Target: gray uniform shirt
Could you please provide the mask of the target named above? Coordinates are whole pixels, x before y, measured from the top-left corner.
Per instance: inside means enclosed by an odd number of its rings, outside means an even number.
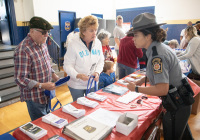
[[[162,43],[156,42],[152,42],[148,49],[147,48],[146,54],[148,59],[147,66],[147,71],[146,69],[147,76],[149,79],[151,85],[155,85],[159,83],[167,83],[176,87],[179,87],[181,84],[181,79],[184,77],[181,71],[181,66],[180,68],[179,62],[175,54],[169,47]]]

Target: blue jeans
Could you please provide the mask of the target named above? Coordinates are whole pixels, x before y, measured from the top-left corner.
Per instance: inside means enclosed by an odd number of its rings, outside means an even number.
[[[119,79],[120,79],[130,74],[131,74],[137,70],[135,69],[122,64],[118,63]]]
[[[36,103],[32,101],[26,101],[27,106],[28,110],[30,116],[32,121],[37,119],[49,113],[50,113],[49,105],[48,104],[44,104]]]
[[[83,97],[84,95],[85,92],[86,94],[86,89],[75,89],[68,86],[69,89],[71,93],[73,100],[74,101],[76,101],[79,97]],[[91,88],[90,92],[94,92],[95,90],[94,86],[93,88]]]

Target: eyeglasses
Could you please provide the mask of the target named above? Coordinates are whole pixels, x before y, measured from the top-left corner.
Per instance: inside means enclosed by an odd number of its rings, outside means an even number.
[[[142,100],[144,99],[145,100],[149,98],[145,96],[142,96],[141,99],[137,100],[137,104],[142,104]]]
[[[146,96],[142,96],[140,100],[139,98],[136,103],[138,103],[136,104],[131,104],[130,108],[136,108],[137,107],[137,104],[138,104],[143,105],[142,104],[143,99],[146,100],[149,98]]]
[[[42,30],[34,29],[37,31],[42,33],[42,35],[46,35],[48,33],[49,35],[50,31],[51,30]]]

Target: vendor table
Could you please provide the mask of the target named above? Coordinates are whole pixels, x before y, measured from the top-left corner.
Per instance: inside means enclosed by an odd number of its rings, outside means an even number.
[[[127,136],[124,135],[116,131],[116,128],[114,127],[111,133],[106,139],[107,140],[126,140],[131,139],[138,140],[142,137],[144,133],[153,121],[160,113],[163,110],[160,106],[161,102],[160,98],[159,98],[155,96],[147,96],[148,98],[147,100],[143,100],[143,104],[138,104],[136,103],[138,99],[140,99],[142,95],[137,98],[128,104],[124,104],[116,101],[120,96],[109,93],[102,92],[102,90],[100,90],[96,92],[98,94],[107,96],[107,98],[104,102],[96,101],[100,104],[95,108],[91,108],[81,105],[77,104],[77,102],[70,103],[78,109],[85,109],[86,111],[86,115],[90,114],[91,113],[100,108],[115,112],[119,112],[123,113],[126,112],[130,112],[138,115],[138,126]],[[60,129],[49,124],[42,122],[42,118],[40,118],[32,122],[33,123],[47,130],[48,131],[47,135],[46,135],[39,140],[46,140],[51,137],[57,134],[64,138],[68,140],[72,139],[71,138],[64,134],[62,134],[62,130],[63,128]],[[66,119],[69,123],[75,120],[76,120],[76,118],[64,112],[62,112],[62,108],[52,112],[52,113],[62,118]],[[13,136],[18,140],[28,140],[31,139],[18,128],[13,132]],[[189,81],[195,93],[195,97],[200,91],[200,87],[198,87],[195,83],[190,80]],[[137,104],[137,108],[131,108],[131,104]],[[119,85],[118,83],[114,83],[114,84]]]

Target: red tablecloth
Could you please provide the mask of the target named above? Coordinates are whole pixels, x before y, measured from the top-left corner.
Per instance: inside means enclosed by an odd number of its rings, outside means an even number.
[[[137,140],[141,139],[141,138],[143,134],[152,122],[158,115],[161,111],[160,105],[161,101],[158,97],[152,96],[147,96],[148,98],[147,100],[143,100],[143,101],[142,105],[137,105],[137,107],[135,108],[130,108],[130,104],[135,104],[136,102],[141,96],[136,99],[127,105],[116,101],[120,96],[108,93],[102,92],[102,90],[96,92],[99,94],[104,95],[108,97],[106,101],[100,102],[99,100],[99,104],[95,109],[91,108],[81,105],[80,105],[75,102],[72,103],[72,105],[79,109],[85,109],[86,111],[86,115],[90,114],[91,113],[100,108],[103,108],[111,111],[124,113],[125,112],[131,112],[138,115],[138,127],[137,127],[127,136],[123,135],[118,132],[116,132],[116,128],[113,129],[111,133],[106,139],[107,140],[122,140],[127,139],[125,140],[132,139]],[[38,119],[32,122],[33,123],[47,130],[48,131],[47,135],[40,139],[42,140],[46,140],[51,137],[57,134],[67,139],[67,140],[71,139],[71,138],[61,133],[63,128],[60,129],[51,125],[44,123],[41,118]],[[62,109],[59,109],[55,111],[54,110],[53,114],[66,119],[70,122],[75,120],[76,118],[66,113],[62,112]],[[29,140],[30,138],[17,128],[14,132],[13,135],[17,140]],[[190,80],[189,81],[196,96],[200,91],[200,87],[198,87],[195,83]]]

